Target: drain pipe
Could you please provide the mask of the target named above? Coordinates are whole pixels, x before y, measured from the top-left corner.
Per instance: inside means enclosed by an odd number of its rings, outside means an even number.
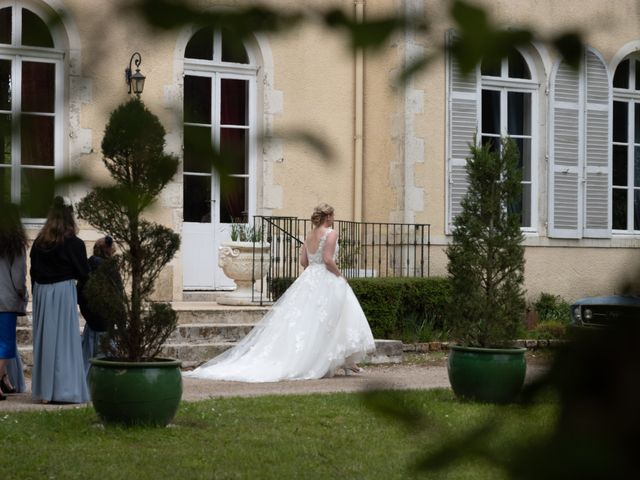
[[[363,213],[363,176],[364,154],[363,148],[364,126],[364,51],[360,49],[355,52],[354,67],[354,171],[353,178],[354,182],[353,199],[353,217],[354,221],[362,221]],[[356,22],[362,22],[364,18],[364,13],[366,0],[355,0],[354,4]]]

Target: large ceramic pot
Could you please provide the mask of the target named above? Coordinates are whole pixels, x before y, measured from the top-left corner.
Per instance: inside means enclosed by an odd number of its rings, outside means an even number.
[[[220,295],[216,300],[217,304],[230,305],[249,305],[254,304],[253,285],[255,281],[261,281],[266,276],[269,262],[270,245],[250,242],[223,242],[219,248],[219,256],[218,263],[225,275],[233,280],[237,286],[236,290]]]
[[[88,379],[93,405],[99,417],[104,423],[133,425],[138,424],[165,426],[173,419],[180,403],[182,394],[181,361],[172,359],[158,359],[146,362],[132,362],[92,358]]]
[[[525,348],[488,348],[466,347],[454,345],[449,348],[448,371],[450,383],[455,394],[459,397],[482,402],[499,403],[508,403],[514,401],[522,389],[526,372]]]

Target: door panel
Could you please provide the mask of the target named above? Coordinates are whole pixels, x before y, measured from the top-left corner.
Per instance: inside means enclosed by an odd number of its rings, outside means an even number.
[[[230,74],[194,72],[185,76],[184,109],[183,200],[183,285],[186,290],[218,290],[234,288],[234,284],[217,265],[219,244],[230,240],[231,222],[246,221],[253,212],[250,206],[254,188],[250,181],[252,176],[250,138],[249,94],[251,82],[249,78]],[[217,163],[212,165],[214,158],[218,158]]]

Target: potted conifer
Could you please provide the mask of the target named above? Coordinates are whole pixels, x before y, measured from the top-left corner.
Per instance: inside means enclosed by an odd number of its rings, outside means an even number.
[[[78,204],[78,215],[98,230],[111,236],[119,248],[119,253],[91,276],[83,291],[93,310],[101,312],[112,321],[103,343],[106,359],[93,359],[89,375],[89,385],[95,410],[103,421],[128,424],[139,423],[166,425],[174,416],[181,398],[182,384],[179,360],[158,358],[163,343],[176,327],[178,317],[169,304],[150,301],[155,283],[162,269],[174,256],[180,245],[180,237],[167,227],[149,221],[143,215],[177,171],[178,159],[164,152],[165,131],[158,118],[148,110],[140,100],[134,98],[112,112],[102,142],[103,162],[113,180],[111,184],[95,188]],[[124,289],[114,281],[114,268],[122,277]]]
[[[488,145],[472,145],[466,167],[469,181],[468,191],[462,202],[462,212],[455,218],[452,241],[447,249],[449,277],[452,283],[452,300],[450,308],[451,329],[457,344],[451,346],[448,365],[449,377],[454,392],[459,396],[476,400],[502,403],[512,401],[521,390],[526,372],[525,349],[515,347],[514,343],[525,311],[524,284],[524,252],[519,209],[514,207],[521,201],[521,175],[518,166],[519,155],[515,143],[509,139],[504,139],[495,152]]]

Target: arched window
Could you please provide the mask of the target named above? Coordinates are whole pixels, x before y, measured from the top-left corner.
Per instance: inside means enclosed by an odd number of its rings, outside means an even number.
[[[626,57],[616,68],[613,80],[612,156],[612,185],[611,198],[612,230],[620,232],[640,232],[640,55],[635,53]]]
[[[251,103],[254,88],[256,67],[251,64],[247,50],[231,33],[203,27],[192,36],[185,49],[184,106],[184,222],[210,222],[229,223],[246,220],[251,210],[253,189],[250,181],[253,175],[251,148],[254,112]],[[211,164],[212,154],[211,148],[220,153],[221,160],[212,171]]]
[[[537,183],[539,130],[538,119],[540,81],[537,74],[543,70],[541,59],[532,45],[513,52],[509,57],[493,62],[486,60],[467,75],[463,74],[453,55],[448,54],[447,61],[447,233],[452,231],[454,218],[461,212],[461,202],[467,191],[466,159],[469,154],[468,146],[474,139],[498,149],[500,138],[510,136],[516,143],[520,154],[519,163],[522,173],[522,195],[520,200],[509,207],[521,215],[522,231],[537,232],[541,222],[538,216],[538,188]],[[448,43],[455,42],[456,32],[452,30],[448,32]]]
[[[251,221],[256,209],[256,78],[258,67],[254,51],[236,37],[233,32],[206,27],[193,32],[184,48],[183,145],[183,285],[185,289],[218,289],[229,288],[234,284],[217,265],[217,251],[220,244],[231,239],[231,223],[246,223]]]
[[[2,155],[0,159],[0,198],[27,206],[24,216],[31,218],[43,218],[53,195],[55,173],[62,161],[63,62],[63,54],[45,20],[35,12],[18,1],[0,1],[0,142],[2,146]]]
[[[522,195],[519,203],[511,207],[521,215],[521,225],[525,230],[533,227],[533,212],[535,203],[532,160],[534,156],[533,133],[535,96],[538,86],[532,78],[531,70],[525,58],[517,51],[510,56],[499,62],[483,62],[481,66],[481,92],[480,137],[482,144],[488,144],[494,149],[499,147],[501,137],[508,136],[515,141],[520,154],[519,165],[522,171]]]

